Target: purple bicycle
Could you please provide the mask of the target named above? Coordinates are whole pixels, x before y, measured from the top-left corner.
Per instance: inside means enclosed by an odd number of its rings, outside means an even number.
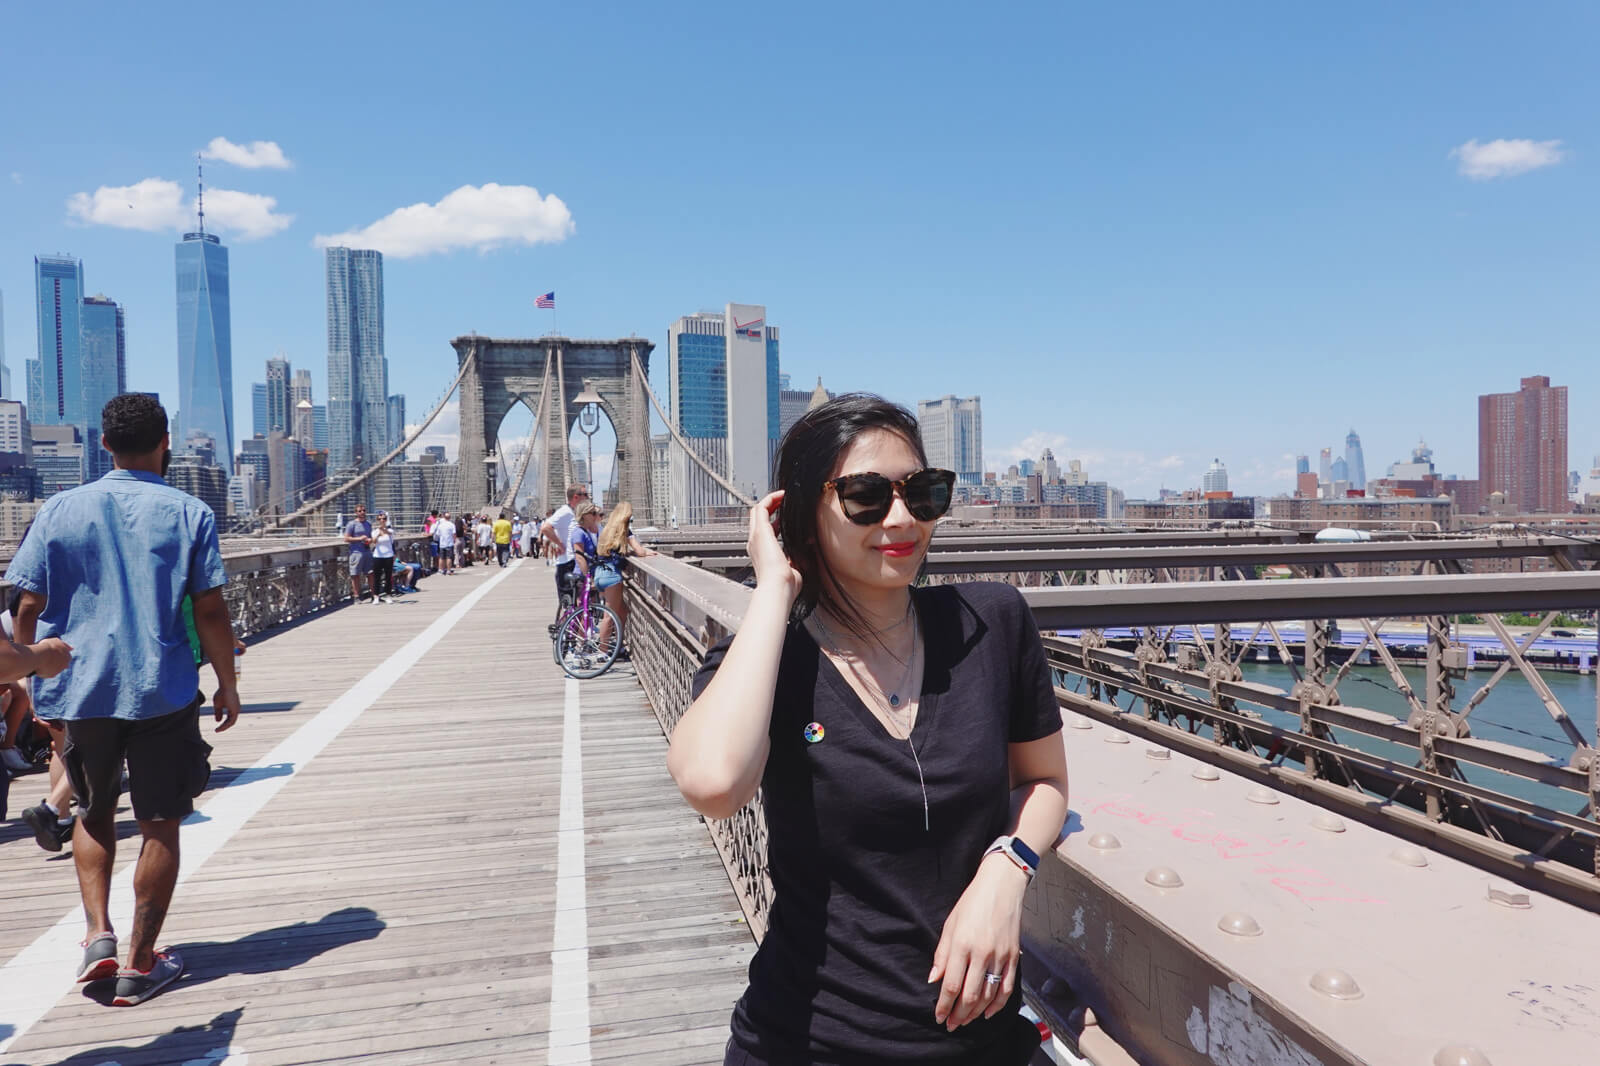
[[[621,624],[616,614],[597,598],[592,598],[593,577],[592,571],[587,575],[571,574],[572,589],[570,603],[563,597],[563,607],[553,628],[553,652],[555,660],[567,675],[577,679],[590,679],[601,675],[614,664],[621,646]]]

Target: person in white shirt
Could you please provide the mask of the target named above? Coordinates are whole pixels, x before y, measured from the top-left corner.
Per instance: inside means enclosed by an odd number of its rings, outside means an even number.
[[[494,553],[492,525],[484,515],[479,515],[473,528],[473,532],[478,550],[478,557],[480,562],[488,562]]]
[[[541,540],[553,546],[556,553],[555,580],[559,598],[564,589],[565,577],[574,570],[573,556],[567,547],[577,505],[589,497],[588,491],[582,484],[568,486],[566,493],[567,504],[556,511],[543,523],[540,533]]]
[[[455,564],[456,526],[450,515],[447,513],[435,524],[434,533],[439,545],[439,559],[440,573],[447,575],[454,572]]]
[[[376,593],[374,603],[389,603],[393,593],[393,576],[395,564],[395,545],[393,533],[389,527],[387,513],[379,510],[372,540],[372,551],[374,571],[373,581]]]

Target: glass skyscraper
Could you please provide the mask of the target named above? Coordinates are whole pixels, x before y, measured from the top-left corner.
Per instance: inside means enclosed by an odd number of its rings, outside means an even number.
[[[124,311],[119,305],[100,294],[83,300],[80,314],[82,363],[80,374],[82,397],[81,403],[86,481],[96,479],[111,469],[110,456],[100,445],[101,411],[109,400],[124,391],[126,384]]]
[[[290,397],[291,366],[287,360],[280,355],[266,360],[267,422],[268,431],[277,430],[289,435],[291,428],[293,404]]]
[[[381,252],[332,247],[326,249],[326,285],[327,289],[329,473],[358,470],[382,458],[388,452],[388,396],[384,354],[384,314]]]
[[[679,319],[668,331],[667,388],[670,414],[698,456],[753,495],[764,494],[781,427],[780,378],[780,336],[778,328],[767,324],[764,306],[727,304],[723,313],[702,312]],[[705,522],[714,507],[725,504],[727,494],[683,456],[674,451],[670,466],[672,512],[681,523]]]
[[[405,397],[403,393],[387,396],[387,430],[388,438],[387,445],[389,449],[397,448],[405,439],[406,414]]]
[[[918,418],[930,467],[951,469],[959,475],[973,475],[980,481],[983,469],[981,397],[959,398],[951,394],[935,400],[918,402]]]
[[[1359,436],[1352,428],[1347,436],[1345,458],[1350,488],[1354,490],[1366,490],[1366,479],[1363,452]]]
[[[190,438],[203,435],[213,440],[217,456],[232,456],[235,446],[228,252],[215,235],[202,232],[186,233],[175,249],[176,271],[180,433],[174,438],[174,451],[183,450]]]
[[[252,403],[252,436],[267,437],[271,427],[268,417],[268,397],[266,383],[252,383],[251,389]]]
[[[38,394],[29,396],[30,420],[34,425],[86,425],[83,415],[81,314],[83,293],[82,262],[74,258],[39,256],[35,260],[38,367],[29,366],[30,386],[37,377]]]

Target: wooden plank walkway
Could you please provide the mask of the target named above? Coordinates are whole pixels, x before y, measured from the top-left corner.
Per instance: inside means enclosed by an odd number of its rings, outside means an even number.
[[[185,956],[186,977],[148,1005],[122,1010],[100,1006],[69,982],[82,930],[71,860],[45,855],[20,823],[0,827],[0,1064],[110,1066],[314,1063],[718,1063],[753,945],[706,829],[678,796],[664,768],[665,743],[630,667],[582,684],[565,678],[551,660],[544,625],[553,613],[551,570],[532,560],[504,573],[492,565],[425,581],[423,592],[391,605],[348,607],[277,632],[249,649],[240,682],[247,713],[235,729],[214,739],[214,784],[184,835],[185,870],[162,938]],[[37,800],[43,778],[22,778],[12,790],[12,813]],[[119,871],[132,863],[136,829],[126,820]],[[32,1019],[21,1000],[28,989],[42,1004]],[[452,625],[450,609],[478,597]]]

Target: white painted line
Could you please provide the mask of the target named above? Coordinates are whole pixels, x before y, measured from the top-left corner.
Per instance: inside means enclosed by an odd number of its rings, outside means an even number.
[[[565,690],[559,819],[555,922],[551,959],[552,967],[550,1013],[547,1050],[550,1066],[580,1066],[591,1062],[584,835],[581,724],[579,709],[579,681],[568,677]]]
[[[471,609],[520,565],[520,560],[475,589],[224,788],[183,824],[179,886],[207,861],[286,784],[437,644]],[[50,1010],[70,986],[80,958],[84,914],[75,906],[47,931],[0,968],[0,1052],[4,1052]],[[110,910],[114,927],[125,932],[131,927],[133,863],[129,861],[113,881]],[[124,853],[136,842],[124,841]]]

